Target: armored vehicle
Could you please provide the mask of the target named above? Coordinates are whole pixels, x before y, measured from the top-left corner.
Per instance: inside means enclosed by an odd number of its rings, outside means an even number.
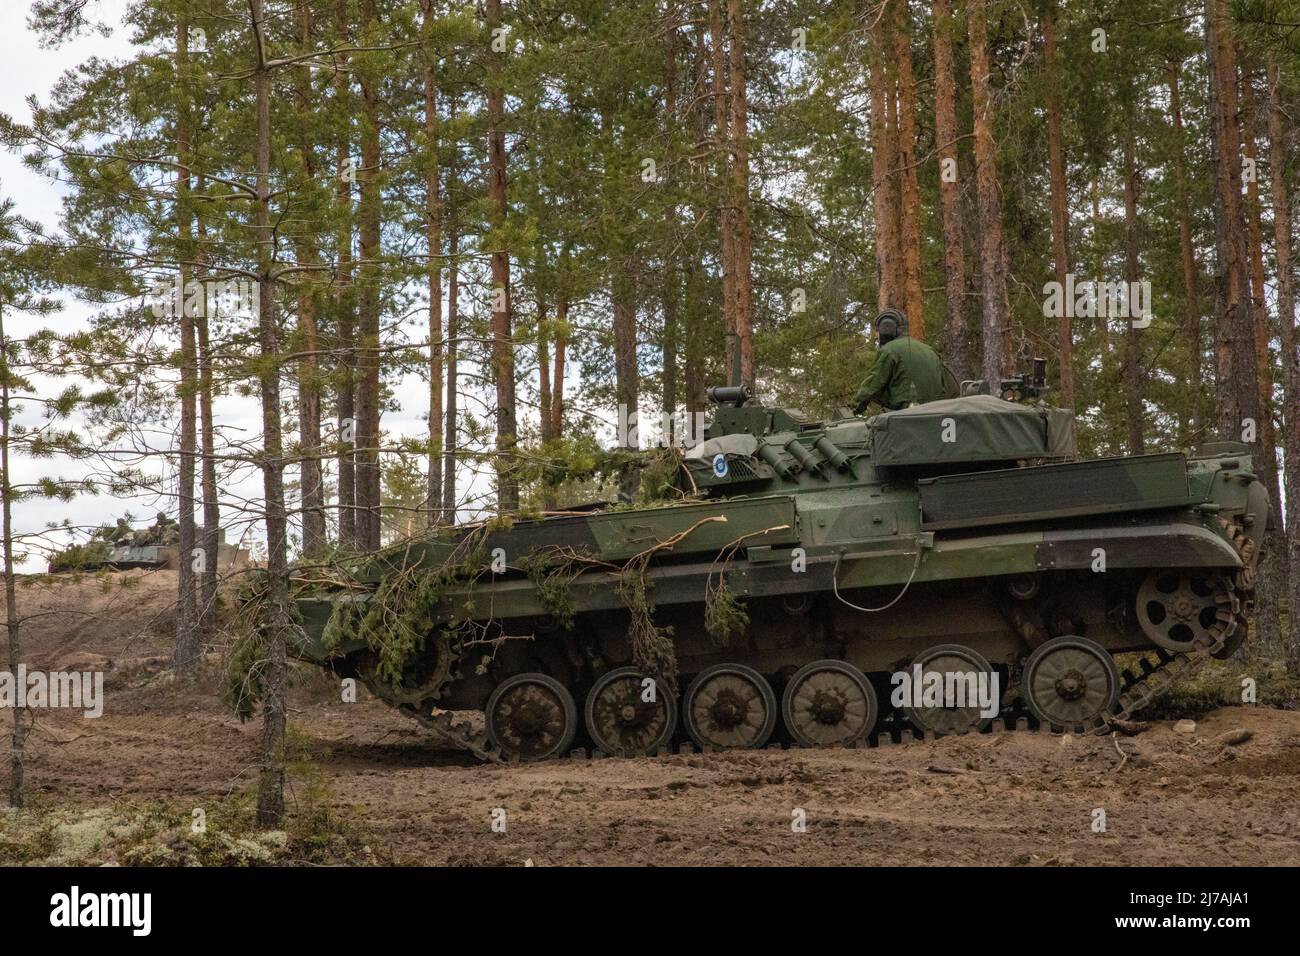
[[[119,518],[115,526],[104,526],[95,531],[86,545],[75,545],[52,556],[49,565],[49,572],[146,569],[153,570],[159,569],[176,570],[180,565],[180,527],[177,521],[159,512],[153,525],[139,530],[133,529],[125,518]],[[226,543],[224,529],[218,529],[218,570],[222,574],[245,569],[249,562],[249,551]]]
[[[975,732],[1009,716],[1071,732],[1101,730],[1145,705],[1179,674],[1209,657],[1230,655],[1244,638],[1269,502],[1244,445],[1218,442],[1191,452],[1076,461],[1072,414],[1041,402],[1033,380],[1003,382],[1002,395],[970,394],[864,418],[812,421],[790,410],[754,404],[743,387],[712,388],[713,413],[699,444],[675,456],[677,501],[645,508],[616,507],[465,527],[382,551],[345,582],[298,591],[305,636],[295,652],[346,677],[358,678],[388,702],[486,758],[541,759],[581,749],[623,756],[662,753],[672,747],[859,746],[882,734]],[[483,711],[483,732],[456,723],[452,711]],[[991,707],[976,687],[995,689]]]

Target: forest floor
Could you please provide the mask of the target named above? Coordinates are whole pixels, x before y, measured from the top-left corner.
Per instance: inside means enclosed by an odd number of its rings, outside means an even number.
[[[92,720],[70,711],[41,711],[27,747],[28,811],[0,811],[0,863],[313,862],[496,865],[884,865],[1300,865],[1300,712],[1263,707],[1219,707],[1197,714],[1194,734],[1176,733],[1169,712],[1138,737],[1058,737],[1035,733],[980,735],[865,750],[744,752],[632,760],[564,760],[510,767],[482,766],[431,741],[427,732],[376,700],[342,703],[335,682],[304,668],[291,691],[290,825],[287,836],[259,837],[250,828],[249,808],[258,773],[261,721],[241,723],[220,700],[221,672],[215,655],[196,684],[177,683],[168,672],[174,575],[130,571],[102,582],[88,578],[24,587],[18,596],[25,616],[24,658],[30,670],[105,669],[105,714]],[[1230,746],[1217,738],[1234,729],[1249,731],[1249,740]],[[491,827],[497,810],[505,810],[505,833]],[[201,816],[208,829],[197,838],[190,823]],[[0,787],[8,788],[8,766],[0,767]],[[5,740],[11,715],[0,711]]]

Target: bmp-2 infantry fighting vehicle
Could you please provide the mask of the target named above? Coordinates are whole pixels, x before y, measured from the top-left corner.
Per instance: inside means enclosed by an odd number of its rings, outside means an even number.
[[[987,727],[991,713],[970,698],[914,695],[901,706],[890,705],[898,674],[978,677],[1002,689],[1003,717],[1019,714],[1055,729],[1101,730],[1147,703],[1179,673],[1210,656],[1227,657],[1243,640],[1269,502],[1244,445],[1216,442],[1195,452],[1075,461],[1072,414],[1040,402],[1042,364],[1033,377],[1003,382],[1002,395],[972,394],[863,418],[812,422],[784,409],[753,404],[740,386],[710,389],[715,408],[703,442],[679,457],[678,503],[485,524],[382,551],[354,579],[330,591],[299,591],[306,636],[297,652],[345,677],[358,677],[379,696],[484,757],[547,758],[581,747],[616,755],[655,754],[688,740],[701,749],[755,748],[782,741],[803,746],[859,745],[885,732],[958,733]],[[450,711],[483,710],[484,734],[453,723]],[[1135,652],[1122,672],[1113,656]]]

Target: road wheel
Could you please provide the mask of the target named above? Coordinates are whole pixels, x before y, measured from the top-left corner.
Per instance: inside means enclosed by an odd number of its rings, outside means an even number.
[[[973,649],[958,644],[943,644],[928,649],[915,659],[908,673],[914,675],[918,665],[921,669],[922,680],[929,673],[937,673],[944,678],[943,688],[956,687],[952,680],[960,681],[963,702],[971,700],[970,691],[975,691],[977,695],[982,682],[988,688],[994,687],[994,671],[985,658]],[[922,701],[921,694],[924,685],[912,687],[913,703],[905,709],[911,722],[922,732],[932,732],[939,736],[965,733],[984,729],[992,718],[983,716],[976,696],[976,703],[969,706],[945,706],[952,701],[943,700],[938,706],[926,706]],[[972,682],[968,676],[973,674],[976,679]],[[1000,700],[992,702],[1000,708]]]
[[[1120,677],[1113,658],[1100,644],[1083,637],[1061,635],[1039,646],[1030,656],[1025,665],[1022,680],[1022,690],[1027,704],[1036,717],[1044,723],[1069,730],[1095,730],[1116,704],[1120,689]]]
[[[702,750],[756,748],[762,747],[769,739],[775,727],[777,712],[777,703],[770,685],[764,677],[752,668],[738,664],[719,664],[708,668],[699,674],[687,689],[682,708],[688,733]]]
[[[615,756],[651,755],[668,744],[677,725],[677,706],[675,697],[656,683],[648,686],[646,677],[634,667],[621,667],[604,674],[592,688],[587,697],[584,714],[586,726],[596,749]]]
[[[786,686],[782,701],[782,716],[791,735],[800,745],[810,747],[850,746],[856,741],[865,738],[874,726],[878,715],[878,703],[876,693],[867,679],[857,668],[843,661],[828,659],[809,663],[796,672]]]
[[[555,679],[540,673],[524,673],[507,678],[493,691],[485,710],[487,732],[490,739],[506,756],[531,761],[562,755],[567,752],[573,741],[578,725],[577,708],[571,693]]]

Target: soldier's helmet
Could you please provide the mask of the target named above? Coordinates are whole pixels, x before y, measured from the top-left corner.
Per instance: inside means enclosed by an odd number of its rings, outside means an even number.
[[[877,333],[879,343],[883,344],[907,333],[907,319],[900,311],[893,309],[887,309],[879,314],[874,321],[874,327]]]

